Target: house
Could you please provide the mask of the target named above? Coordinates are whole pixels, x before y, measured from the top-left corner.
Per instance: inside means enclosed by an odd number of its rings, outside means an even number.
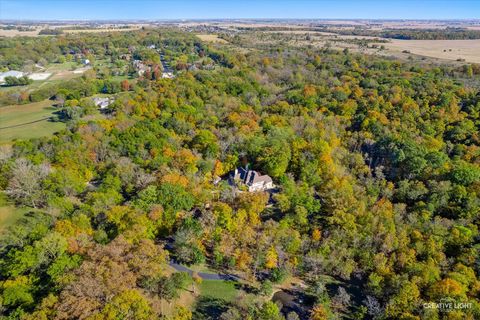
[[[133,60],[133,66],[137,72],[139,76],[141,76],[146,73],[145,72],[150,70],[150,67],[146,65],[140,60]]]
[[[171,72],[163,72],[162,74],[162,78],[167,78],[169,79],[174,78],[174,74]]]
[[[94,97],[93,100],[94,104],[101,109],[106,109],[110,104],[114,102],[114,100],[113,98],[105,97]]]
[[[11,70],[6,72],[0,73],[0,83],[4,82],[6,77],[12,77],[19,78],[25,75],[24,74],[24,73],[20,71]]]
[[[270,176],[266,175],[261,175],[259,172],[246,168],[241,167],[234,170],[230,175],[230,184],[235,185],[240,182],[247,186],[249,192],[264,191],[274,188],[273,182]]]

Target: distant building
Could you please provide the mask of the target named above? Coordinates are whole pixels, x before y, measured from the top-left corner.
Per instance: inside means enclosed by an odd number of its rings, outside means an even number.
[[[261,175],[259,172],[245,168],[240,167],[234,170],[230,175],[230,184],[235,185],[240,182],[247,186],[249,192],[263,191],[268,190],[274,188],[273,182],[270,176],[266,175]]]
[[[24,74],[24,73],[20,71],[11,70],[6,72],[0,73],[0,83],[4,82],[6,77],[12,77],[19,78],[25,75]]]
[[[106,109],[110,104],[114,102],[114,100],[113,98],[105,97],[94,97],[93,100],[94,104],[101,109]]]
[[[150,70],[150,67],[146,65],[140,60],[133,60],[133,66],[137,72],[139,76],[142,76],[148,70]]]
[[[174,76],[173,72],[163,72],[162,74],[162,78],[170,78],[168,79],[174,78]]]
[[[199,68],[195,65],[197,64],[192,64],[188,67],[188,71],[197,71],[198,69]]]
[[[217,176],[215,176],[213,180],[213,184],[216,185],[217,185],[222,181],[221,177]]]

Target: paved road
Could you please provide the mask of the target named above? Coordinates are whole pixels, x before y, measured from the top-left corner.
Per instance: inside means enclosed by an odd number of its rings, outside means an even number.
[[[240,279],[236,276],[231,274],[208,273],[201,272],[197,272],[198,276],[199,276],[204,280],[224,280],[233,281],[237,281]],[[186,272],[192,275],[193,271],[187,267],[177,263],[172,260],[169,263],[169,265],[179,272]]]

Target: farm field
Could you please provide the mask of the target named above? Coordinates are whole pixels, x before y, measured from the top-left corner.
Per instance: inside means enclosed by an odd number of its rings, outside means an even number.
[[[467,62],[480,63],[480,40],[398,40],[394,39],[387,43],[382,43],[388,50],[400,52],[405,50],[409,51],[413,54],[442,59],[452,60],[463,59]]]
[[[457,63],[457,61],[473,63],[480,63],[480,40],[409,40],[389,39],[371,36],[345,35],[324,32],[303,30],[278,30],[276,31],[263,31],[260,33],[253,32],[247,36],[252,43],[262,43],[272,45],[282,43],[286,43],[291,46],[302,47],[312,45],[318,48],[322,48],[328,44],[332,49],[342,50],[347,48],[353,51],[383,56],[389,56],[404,60],[408,58],[412,55],[428,58],[433,62],[451,63]],[[355,42],[361,41],[362,39],[372,45],[375,44],[377,48],[381,46],[385,48],[381,51],[375,48],[362,46]],[[308,40],[305,38],[309,36]]]
[[[214,34],[197,34],[196,36],[202,40],[202,41],[216,43],[227,43],[227,41],[218,37],[218,35]]]
[[[0,37],[7,37],[26,36],[30,36],[30,37],[34,36],[38,36],[38,34],[41,29],[37,28],[36,30],[26,31],[20,31],[16,29],[9,30],[1,29],[0,30]]]
[[[127,28],[108,28],[88,29],[89,28],[83,29],[64,29],[65,34],[66,33],[92,33],[113,32],[121,32],[132,31],[140,29],[143,25],[138,24],[140,25],[134,25]]]
[[[36,138],[50,135],[66,127],[65,124],[61,122],[56,122],[50,121],[47,119],[53,116],[56,109],[51,106],[51,101],[47,100],[39,102],[22,105],[15,105],[3,107],[0,107],[0,143],[5,143],[10,142],[15,139],[25,139]]]

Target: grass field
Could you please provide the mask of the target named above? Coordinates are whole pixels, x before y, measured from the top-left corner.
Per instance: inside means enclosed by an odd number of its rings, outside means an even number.
[[[42,29],[38,28],[37,29],[29,31],[20,31],[16,29],[8,30],[0,29],[0,36],[2,37],[6,37],[25,36],[38,36],[38,32]]]
[[[65,128],[65,124],[61,122],[53,122],[48,120],[48,118],[53,116],[56,109],[51,105],[51,101],[47,100],[39,102],[22,105],[15,105],[3,107],[0,107],[0,143],[5,143],[10,142],[15,139],[25,139],[36,138],[50,135]]]
[[[48,67],[45,71],[53,73],[53,76],[49,80],[69,80],[73,78],[80,77],[84,71],[88,69],[77,63],[73,61],[69,61],[71,62],[67,62],[59,64],[53,64]]]
[[[193,319],[202,319],[207,320],[220,319],[221,314],[227,310],[229,304],[236,300],[237,296],[237,290],[234,283],[225,281],[215,280],[204,280],[200,285],[200,294],[196,301],[195,308],[193,311]]]
[[[218,37],[218,35],[214,34],[197,34],[196,36],[201,39],[201,40],[206,42],[221,43],[227,43],[227,41]]]
[[[18,88],[6,86],[0,86],[0,91],[11,92],[12,90],[16,90],[21,89],[20,91],[31,92],[49,84],[60,83],[60,82],[81,76],[83,72],[82,65],[75,62],[67,62],[63,63],[53,63],[49,65],[45,68],[37,72],[48,73],[52,74],[46,79],[38,80],[33,81],[31,84]],[[74,70],[78,70],[82,71],[82,72],[74,72]]]
[[[44,71],[54,73],[62,71],[70,70],[74,70],[76,68],[82,66],[74,61],[66,61],[68,62],[60,63],[53,63],[47,66],[46,70]]]
[[[5,194],[0,192],[0,232],[4,231],[8,227],[14,224],[18,220],[26,213],[27,213],[28,209],[24,208],[16,208],[13,204],[9,202]]]
[[[237,290],[235,287],[235,283],[230,281],[210,280],[203,280],[200,286],[200,296],[204,298],[215,299],[220,299],[225,301],[230,302],[234,301],[237,295]]]
[[[399,51],[407,50],[414,54],[430,57],[450,60],[465,59],[466,62],[480,63],[480,40],[399,40],[393,39],[391,42],[382,44],[389,50],[401,52]]]

